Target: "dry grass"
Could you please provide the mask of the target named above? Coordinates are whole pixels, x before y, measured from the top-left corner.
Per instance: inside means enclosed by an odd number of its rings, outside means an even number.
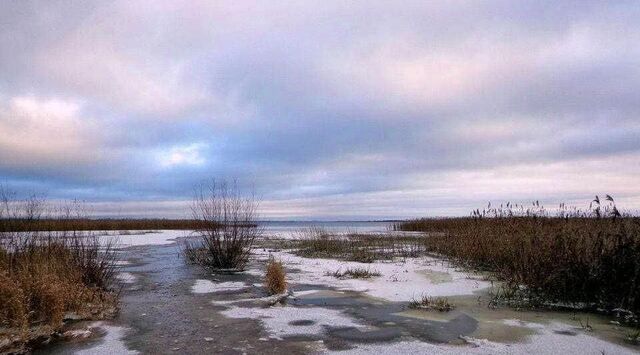
[[[270,295],[281,294],[285,292],[287,288],[286,275],[282,262],[278,261],[271,257],[267,263],[265,277],[265,287]]]
[[[431,310],[435,310],[441,312],[448,312],[454,309],[456,307],[445,297],[431,297],[423,295],[420,299],[415,299],[409,302],[408,307],[412,309]]]
[[[376,260],[387,260],[397,257],[415,257],[423,255],[427,252],[425,244],[425,237],[421,235],[364,234],[352,233],[341,235],[332,234],[321,228],[314,227],[299,231],[299,238],[287,242],[286,248],[295,249],[295,253],[304,257],[335,258],[365,263],[370,263]]]
[[[355,268],[349,268],[343,271],[339,269],[332,273],[328,273],[328,276],[332,276],[338,278],[344,278],[365,279],[382,276],[378,271],[374,269],[364,268]]]
[[[637,314],[640,310],[640,218],[620,215],[609,196],[610,202],[607,206],[601,206],[600,200],[596,199],[591,209],[583,211],[561,207],[557,213],[551,213],[536,203],[527,208],[509,205],[474,211],[470,218],[436,219],[421,219],[398,224],[395,229],[425,232],[429,234],[425,245],[429,251],[445,256],[462,265],[491,272],[506,285],[499,296],[504,300],[513,299],[533,305],[556,303],[572,305],[581,305],[594,309],[600,308],[608,310],[625,309]]]
[[[26,343],[38,338],[45,339],[63,327],[65,316],[70,313],[81,319],[98,319],[113,315],[116,309],[117,295],[113,292],[111,287],[114,275],[116,254],[111,245],[101,245],[97,238],[86,234],[71,232],[46,233],[42,232],[7,232],[7,224],[14,225],[21,220],[15,219],[0,218],[0,240],[0,343],[2,347],[0,351],[24,351]],[[10,208],[16,205],[8,203],[6,196],[0,188],[0,217],[19,214]],[[35,221],[43,215],[35,203],[29,203],[27,211],[31,218],[26,220]]]
[[[22,218],[6,219],[4,224],[0,224],[0,232],[23,232],[42,231],[46,232],[53,231],[113,231],[142,230],[185,230],[198,229],[203,227],[203,222],[191,219],[180,219],[176,220],[170,219],[102,219],[76,218],[48,218],[36,220],[29,220]]]
[[[101,247],[97,242],[75,240],[82,237],[63,239],[32,235],[10,243],[5,240],[0,253],[0,339],[4,335],[17,335],[20,343],[29,341],[32,332],[27,331],[33,327],[40,327],[41,335],[61,329],[66,313],[73,313],[84,319],[94,319],[112,315],[116,305],[116,294],[112,292],[111,285],[113,279],[115,255],[110,249]]]

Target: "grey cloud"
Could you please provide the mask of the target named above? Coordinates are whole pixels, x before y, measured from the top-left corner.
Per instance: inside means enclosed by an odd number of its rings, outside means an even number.
[[[474,170],[489,173],[521,165],[551,167],[564,164],[587,167],[592,161],[603,169],[616,165],[621,179],[634,175],[632,170],[611,162],[618,155],[640,157],[639,101],[640,75],[635,59],[640,55],[640,5],[632,1],[609,4],[598,1],[539,2],[475,1],[442,4],[411,1],[392,4],[383,2],[217,3],[195,1],[160,4],[139,2],[86,3],[12,3],[0,17],[0,100],[29,95],[82,102],[81,117],[91,117],[101,129],[92,133],[100,144],[82,146],[83,154],[96,157],[89,165],[66,160],[45,166],[21,145],[11,148],[25,155],[22,167],[0,163],[0,177],[23,185],[49,187],[58,197],[78,193],[97,200],[181,199],[189,196],[194,183],[211,176],[237,177],[254,185],[266,199],[275,201],[308,199],[306,203],[365,194],[383,199],[393,191],[414,191],[424,197],[413,202],[394,200],[399,209],[411,214],[419,204],[428,205],[429,196],[438,196],[448,180]],[[202,164],[162,164],[168,153],[193,144],[203,144],[197,153]],[[451,188],[445,203],[467,207],[473,202]],[[640,194],[611,182],[609,189],[640,199]],[[354,216],[358,206],[334,201],[337,209]],[[560,199],[581,193],[568,187],[554,193]],[[439,179],[423,187],[414,180],[420,177]],[[370,207],[362,207],[362,216],[374,215]],[[513,176],[513,180],[525,184],[526,176]],[[308,208],[307,214],[326,213]],[[479,188],[492,186],[489,179]],[[595,193],[584,187],[585,196]],[[525,196],[514,189],[514,197]],[[548,168],[549,178],[557,172]],[[92,141],[88,132],[82,139]]]

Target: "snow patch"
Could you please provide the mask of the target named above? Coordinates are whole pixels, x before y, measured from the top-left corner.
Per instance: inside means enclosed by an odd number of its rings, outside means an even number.
[[[137,277],[133,274],[129,272],[119,272],[116,276],[117,279],[122,282],[128,284],[134,283],[136,281]]]
[[[218,292],[225,291],[230,291],[237,290],[248,287],[245,283],[241,282],[227,282],[215,283],[209,280],[198,279],[192,287],[192,292],[197,294]]]
[[[171,244],[176,242],[176,238],[189,236],[190,231],[180,230],[163,230],[158,232],[150,233],[119,235],[100,235],[99,237],[100,243],[104,245],[113,244],[119,248],[131,247],[131,246],[154,245],[164,245]]]
[[[100,343],[87,349],[76,351],[75,354],[84,355],[100,355],[123,354],[138,354],[138,351],[129,350],[125,345],[123,339],[125,336],[128,329],[123,327],[108,325],[102,322],[98,322],[89,326],[89,329],[99,328],[106,332]]]
[[[490,287],[490,282],[477,279],[472,273],[459,271],[443,262],[431,257],[409,258],[403,260],[383,261],[378,261],[371,263],[363,263],[330,259],[304,258],[285,251],[272,251],[268,253],[282,261],[287,267],[300,270],[298,273],[288,273],[287,277],[290,284],[323,284],[334,287],[339,290],[363,292],[371,296],[391,301],[409,301],[422,295],[437,296],[471,295],[476,291]],[[365,279],[352,279],[336,278],[330,275],[337,270],[345,270],[350,268],[363,268],[378,271],[382,276]],[[428,275],[434,273],[450,275],[446,281],[429,279]]]

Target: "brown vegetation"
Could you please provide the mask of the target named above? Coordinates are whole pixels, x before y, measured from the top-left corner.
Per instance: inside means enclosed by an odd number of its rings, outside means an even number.
[[[9,232],[42,231],[46,232],[53,231],[91,231],[158,230],[193,230],[203,228],[203,222],[198,220],[188,219],[116,219],[64,218],[47,218],[35,220],[31,220],[20,218],[12,218],[6,220],[0,227],[3,228],[0,232]]]
[[[96,319],[114,315],[116,308],[117,298],[111,287],[113,282],[116,254],[111,245],[101,245],[97,238],[85,234],[70,232],[53,233],[31,232],[8,232],[6,227],[0,234],[0,351],[22,351],[26,343],[38,338],[44,339],[63,328],[65,318],[71,315],[76,319]],[[25,220],[35,221],[43,214],[34,203],[30,208],[33,213],[30,219]],[[4,203],[0,214],[6,216],[17,205]],[[0,219],[0,226],[5,228],[7,223],[16,224],[17,220]]]
[[[366,263],[370,263],[376,260],[386,260],[396,257],[415,257],[426,254],[425,239],[423,234],[415,235],[367,234],[349,233],[342,235],[332,234],[320,227],[314,227],[300,231],[299,238],[288,242],[287,248],[295,249],[296,254],[304,257],[335,258]]]
[[[269,294],[272,295],[281,294],[285,292],[287,287],[286,274],[282,263],[272,258],[271,257],[267,263],[265,277],[265,286]]]
[[[261,234],[262,230],[256,223],[258,202],[254,196],[244,197],[240,192],[236,184],[230,185],[223,181],[219,183],[212,181],[209,185],[201,186],[196,195],[192,208],[193,219],[199,221],[195,229],[199,237],[198,241],[185,243],[184,254],[187,261],[213,270],[227,269],[234,270],[243,270],[249,259],[254,242]]]
[[[456,307],[451,303],[449,302],[448,298],[444,297],[436,297],[422,296],[421,298],[410,301],[408,307],[412,309],[431,310],[435,310],[441,312],[448,312],[454,309]]]
[[[343,271],[340,269],[332,273],[329,273],[328,276],[332,276],[338,278],[344,278],[365,279],[382,276],[377,270],[366,268],[349,268]]]
[[[425,244],[427,250],[447,257],[462,265],[491,272],[500,280],[504,281],[504,287],[498,295],[503,300],[516,300],[533,305],[557,303],[596,309],[601,308],[618,312],[630,311],[636,314],[640,311],[640,218],[621,215],[611,197],[607,196],[608,203],[603,207],[599,197],[595,199],[588,211],[566,208],[563,204],[556,213],[549,212],[537,202],[528,207],[509,204],[494,208],[490,206],[483,211],[475,210],[470,218],[422,219],[400,223],[395,226],[396,230],[426,232]]]

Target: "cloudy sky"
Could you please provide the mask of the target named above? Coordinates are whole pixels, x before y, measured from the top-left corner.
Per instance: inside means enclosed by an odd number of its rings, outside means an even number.
[[[595,194],[611,193],[625,210],[640,207],[640,1],[526,1],[74,1],[3,1],[0,5],[0,181],[15,190],[45,193],[52,199],[80,198],[91,202],[99,215],[182,216],[195,184],[209,178],[237,178],[244,188],[255,190],[262,200],[262,216],[271,219],[365,219],[464,214],[491,201],[526,202],[536,198],[550,205],[564,201],[582,206]]]

